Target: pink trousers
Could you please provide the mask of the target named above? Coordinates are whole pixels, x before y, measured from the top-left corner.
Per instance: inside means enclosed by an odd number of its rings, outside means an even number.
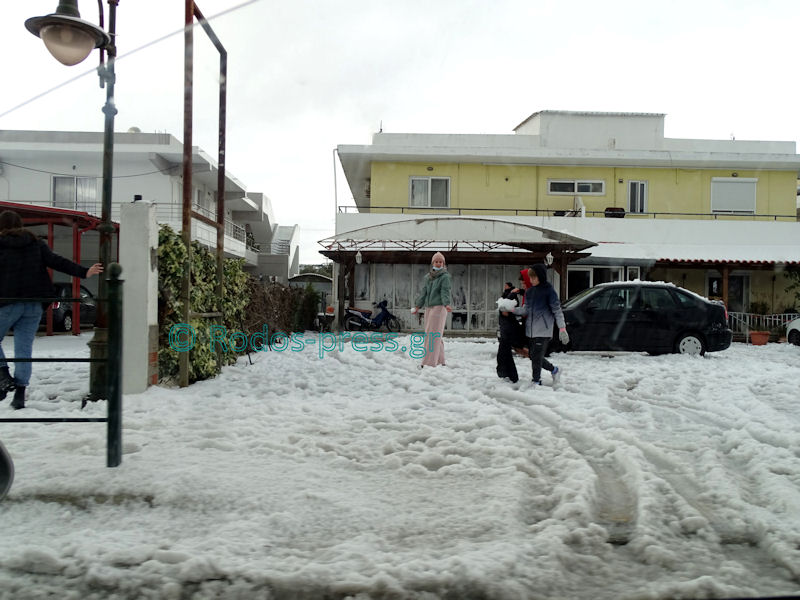
[[[444,305],[442,305],[425,308],[425,345],[426,353],[422,362],[422,366],[436,366],[445,364],[443,337],[443,333],[447,315],[447,311]]]

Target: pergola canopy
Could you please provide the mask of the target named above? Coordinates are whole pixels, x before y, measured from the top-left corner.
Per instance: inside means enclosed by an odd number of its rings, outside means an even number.
[[[457,216],[446,217],[423,217],[373,225],[346,232],[324,239],[319,242],[325,249],[321,253],[335,260],[356,252],[367,252],[375,258],[391,256],[396,257],[419,251],[431,252],[440,251],[460,254],[466,256],[478,254],[484,262],[494,262],[502,258],[494,254],[521,253],[529,257],[529,252],[544,254],[548,252],[575,253],[597,244],[561,231],[498,219]]]

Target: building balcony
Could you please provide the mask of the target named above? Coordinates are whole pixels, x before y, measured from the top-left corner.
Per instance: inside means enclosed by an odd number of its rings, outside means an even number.
[[[381,206],[362,208],[351,206],[338,206],[338,213],[347,215],[364,214],[446,216],[462,215],[491,217],[498,216],[549,217],[577,217],[651,219],[729,220],[778,221],[800,221],[798,214],[780,214],[740,212],[727,212],[719,211],[710,213],[690,212],[627,212],[621,207],[608,207],[603,210],[588,210],[580,206],[572,210],[558,209],[529,209],[494,207],[488,208],[435,208],[400,206]]]

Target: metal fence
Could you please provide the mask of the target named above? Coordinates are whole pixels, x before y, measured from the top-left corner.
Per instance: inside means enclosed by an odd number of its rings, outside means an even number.
[[[729,325],[734,334],[740,334],[745,336],[751,331],[768,331],[782,335],[784,335],[787,324],[796,319],[800,318],[800,313],[760,314],[737,312],[729,312]]]
[[[0,423],[27,423],[31,422],[54,423],[103,422],[107,424],[106,445],[107,467],[116,467],[121,464],[122,454],[122,308],[123,299],[122,294],[121,266],[113,262],[107,270],[108,284],[108,298],[98,300],[106,303],[108,323],[107,336],[106,357],[82,358],[72,357],[50,358],[6,358],[6,362],[18,362],[105,363],[104,386],[104,395],[107,403],[107,417],[22,417],[0,418]],[[7,451],[0,447],[0,501],[10,487],[14,474],[13,463]],[[64,299],[58,298],[0,298],[5,301],[31,301],[42,302],[55,300],[81,302],[81,298]]]

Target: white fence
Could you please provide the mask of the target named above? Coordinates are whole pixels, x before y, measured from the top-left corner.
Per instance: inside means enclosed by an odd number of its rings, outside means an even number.
[[[729,324],[734,334],[746,335],[751,331],[770,331],[774,332],[780,329],[785,330],[786,325],[790,322],[800,317],[799,313],[767,314],[759,314],[735,312],[729,312]]]

